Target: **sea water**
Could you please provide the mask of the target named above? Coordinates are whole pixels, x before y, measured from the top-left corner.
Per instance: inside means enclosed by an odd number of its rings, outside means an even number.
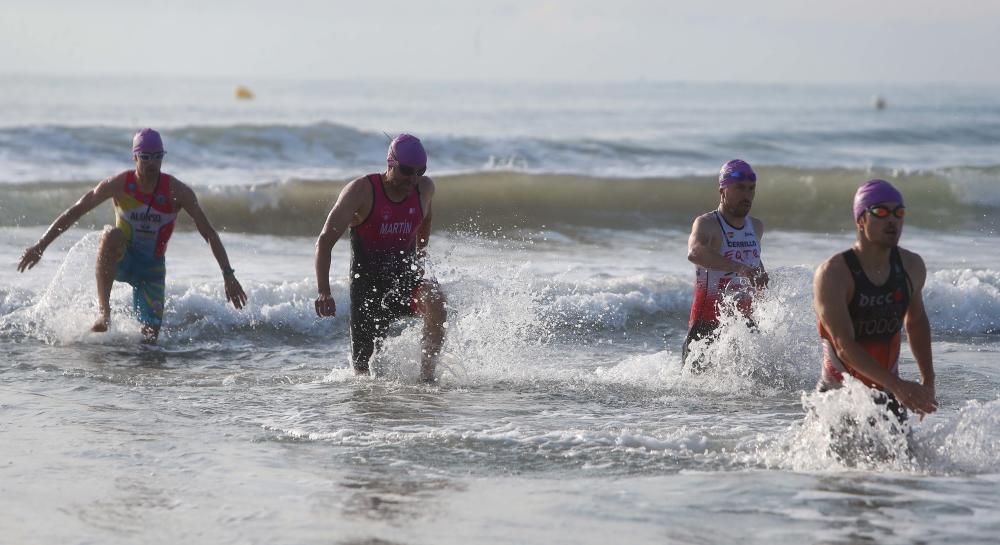
[[[620,85],[420,83],[402,89],[377,82],[262,81],[254,83],[255,101],[234,101],[231,81],[19,77],[0,81],[0,189],[0,397],[0,524],[3,543],[760,543],[993,543],[1000,526],[1000,265],[996,213],[1000,203],[1000,100],[995,89],[651,83]],[[866,389],[856,383],[822,396],[814,391],[821,355],[811,303],[813,270],[854,241],[849,203],[855,187],[872,176],[890,179],[908,199],[902,245],[922,255],[929,269],[923,299],[931,319],[939,410],[901,435],[880,419]],[[420,323],[400,321],[364,378],[349,371],[348,243],[334,248],[330,279],[339,316],[321,320],[314,315],[313,243],[344,181],[382,168],[387,136],[411,131],[426,142],[437,187],[428,272],[439,280],[448,300],[448,332],[435,385],[419,385]],[[15,263],[57,215],[102,178],[130,168],[129,137],[141,125],[162,129],[168,153],[163,169],[191,185],[220,233],[249,299],[243,311],[226,306],[220,272],[202,238],[184,221],[169,244],[165,322],[157,347],[141,347],[139,326],[128,314],[130,289],[115,284],[111,332],[94,335],[94,259],[101,226],[113,222],[109,206],[100,207],[53,243],[37,267],[20,275]],[[679,357],[693,292],[694,267],[685,259],[691,220],[719,202],[713,172],[734,156],[749,160],[761,175],[753,213],[764,221],[763,258],[772,282],[755,306],[756,331],[732,316],[708,351],[716,365],[700,376],[683,369]],[[874,423],[845,447],[829,430],[870,418]],[[901,375],[916,380],[917,368],[904,343]],[[887,110],[871,107],[874,92],[887,97]]]

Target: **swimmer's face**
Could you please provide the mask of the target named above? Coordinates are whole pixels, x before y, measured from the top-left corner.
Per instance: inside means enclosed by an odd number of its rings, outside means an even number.
[[[723,210],[727,213],[737,217],[745,217],[750,211],[755,194],[756,182],[745,181],[732,184],[720,190]]]
[[[136,170],[143,178],[152,179],[158,178],[162,164],[164,152],[142,152],[134,153],[134,160],[136,164]]]
[[[889,248],[897,246],[901,236],[904,219],[893,213],[888,214],[884,217],[878,217],[867,209],[857,221],[859,236],[878,246]],[[901,204],[896,201],[887,201],[875,204],[872,208],[884,207],[894,212]]]
[[[386,178],[387,185],[399,190],[409,190],[416,186],[426,169],[425,167],[410,167],[405,165],[389,166]]]

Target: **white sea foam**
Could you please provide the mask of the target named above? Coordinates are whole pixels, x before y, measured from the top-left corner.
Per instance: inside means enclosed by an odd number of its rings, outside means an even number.
[[[988,270],[951,269],[934,271],[930,274],[925,290],[924,301],[933,326],[954,331],[969,333],[994,332],[1000,330],[1000,272]]]
[[[926,464],[935,470],[951,473],[994,473],[1000,470],[1000,399],[986,402],[971,400],[964,403],[955,415],[942,420],[937,418],[933,419],[931,424],[918,427],[913,440],[917,445],[918,456],[926,460]]]
[[[906,423],[901,425],[880,405],[873,402],[874,391],[848,376],[843,388],[822,393],[808,392],[801,394],[805,417],[784,432],[761,442],[748,441],[745,448],[754,450],[750,458],[767,466],[803,471],[820,471],[871,470],[942,474],[961,473],[993,473],[1000,469],[1000,457],[997,453],[1000,439],[1000,420],[997,416],[1000,400],[986,402],[968,401],[956,412],[928,416],[925,421],[912,414]]]

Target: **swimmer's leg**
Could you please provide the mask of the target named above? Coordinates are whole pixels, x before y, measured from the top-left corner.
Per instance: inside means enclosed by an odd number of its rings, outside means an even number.
[[[99,314],[91,329],[95,332],[106,332],[110,321],[110,293],[119,268],[119,264],[123,260],[126,239],[123,230],[116,228],[107,228],[103,234],[100,242],[96,260],[96,277],[98,312]]]
[[[367,285],[363,282],[356,281],[351,283],[351,303],[349,320],[352,351],[352,368],[357,375],[370,375],[370,360],[386,335],[391,322],[381,303],[381,297],[383,290],[376,286]]]
[[[709,363],[705,359],[703,355],[696,358],[689,358],[690,354],[690,350],[689,345],[693,342],[705,339],[709,345],[714,339],[714,334],[717,325],[713,323],[704,321],[696,321],[691,327],[682,347],[682,364],[690,369],[693,374],[700,374],[707,370]]]
[[[446,300],[437,282],[425,281],[419,286],[414,300],[417,312],[423,316],[422,355],[420,379],[425,382],[434,382],[437,358],[440,353],[445,337],[445,324],[447,319]]]
[[[142,278],[133,288],[133,307],[137,317],[142,325],[143,342],[147,344],[156,344],[161,327],[165,300],[165,264],[161,257],[143,265]]]

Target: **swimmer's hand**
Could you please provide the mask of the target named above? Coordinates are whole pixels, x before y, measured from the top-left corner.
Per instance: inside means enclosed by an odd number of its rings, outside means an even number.
[[[241,285],[232,272],[224,275],[225,290],[227,301],[231,302],[236,309],[241,309],[246,305],[247,297]]]
[[[18,267],[18,272],[23,272],[34,267],[40,260],[44,251],[41,242],[26,249],[22,255]]]
[[[321,317],[332,317],[336,315],[336,307],[334,298],[329,294],[320,294],[315,301],[315,310],[317,315]]]
[[[737,270],[735,271],[738,276],[746,278],[754,288],[759,289],[766,288],[769,282],[769,277],[766,271],[761,267],[755,268],[744,265],[741,264]]]
[[[933,385],[926,386],[915,382],[899,380],[888,388],[891,392],[904,407],[920,415],[921,421],[925,415],[935,412],[938,408],[938,404],[935,398],[935,390]]]

